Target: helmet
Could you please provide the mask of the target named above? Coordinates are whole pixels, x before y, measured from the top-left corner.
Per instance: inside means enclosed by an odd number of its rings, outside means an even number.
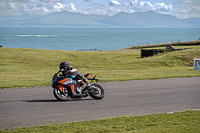
[[[69,66],[69,63],[65,62],[61,62],[59,66],[61,72],[66,71]]]

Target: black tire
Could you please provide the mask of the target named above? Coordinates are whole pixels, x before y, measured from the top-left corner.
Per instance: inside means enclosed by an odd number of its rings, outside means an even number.
[[[53,93],[56,99],[60,101],[67,101],[71,99],[70,94],[69,88],[68,90],[67,88],[65,93],[61,92],[59,88],[55,87],[57,88],[54,88]]]
[[[99,100],[103,98],[104,98],[104,89],[98,84],[93,84],[89,87],[91,88],[91,92],[89,92],[89,95],[93,98]]]

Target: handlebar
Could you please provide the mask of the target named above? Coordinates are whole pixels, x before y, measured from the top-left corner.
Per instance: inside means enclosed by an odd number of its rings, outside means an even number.
[[[92,77],[94,78],[88,78],[88,80],[91,80],[92,83],[94,79],[98,84],[99,79],[96,78],[96,76]]]

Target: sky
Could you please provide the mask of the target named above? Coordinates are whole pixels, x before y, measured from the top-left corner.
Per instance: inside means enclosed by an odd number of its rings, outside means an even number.
[[[85,14],[100,15],[109,15],[111,16],[121,12],[133,13],[140,12],[153,11],[160,14],[169,14],[181,19],[196,17],[200,18],[200,0],[0,0],[0,19],[9,19],[7,18],[19,19],[34,18],[46,15],[55,12],[67,11],[72,12]]]

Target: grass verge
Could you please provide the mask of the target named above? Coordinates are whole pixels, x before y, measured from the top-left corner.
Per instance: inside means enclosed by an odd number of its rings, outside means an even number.
[[[200,129],[200,111],[186,111],[184,112],[177,112],[170,114],[154,114],[150,115],[134,116],[124,116],[112,118],[106,118],[97,120],[81,122],[75,122],[63,124],[57,124],[49,125],[34,127],[30,127],[15,129],[9,129],[1,130],[0,132],[3,133],[31,133],[35,132],[44,133],[61,133],[59,132],[66,133],[83,133],[108,132],[113,132],[136,133],[146,132],[149,133],[158,133],[162,132],[163,133],[168,132],[177,133],[181,133],[185,132],[190,133],[199,133]]]
[[[176,50],[178,48],[200,48],[200,40],[198,40],[196,41],[181,42],[174,42],[169,44],[173,44],[171,45],[175,46]],[[167,48],[165,47],[170,43],[164,43],[160,44],[152,44],[146,45],[134,46],[122,49],[125,50],[135,49],[150,48],[163,49]]]
[[[160,54],[152,57],[146,58],[140,58],[140,51],[94,51],[90,52],[84,51],[74,51],[52,50],[29,49],[13,48],[0,48],[0,88],[18,87],[31,86],[37,86],[50,85],[53,74],[58,71],[58,67],[60,62],[65,61],[69,62],[73,67],[77,68],[79,72],[85,74],[90,72],[97,76],[101,81],[118,81],[129,80],[152,79],[168,78],[183,77],[191,77],[200,76],[200,72],[193,69],[193,58],[200,58],[200,49],[191,49],[180,51],[169,52]]]

